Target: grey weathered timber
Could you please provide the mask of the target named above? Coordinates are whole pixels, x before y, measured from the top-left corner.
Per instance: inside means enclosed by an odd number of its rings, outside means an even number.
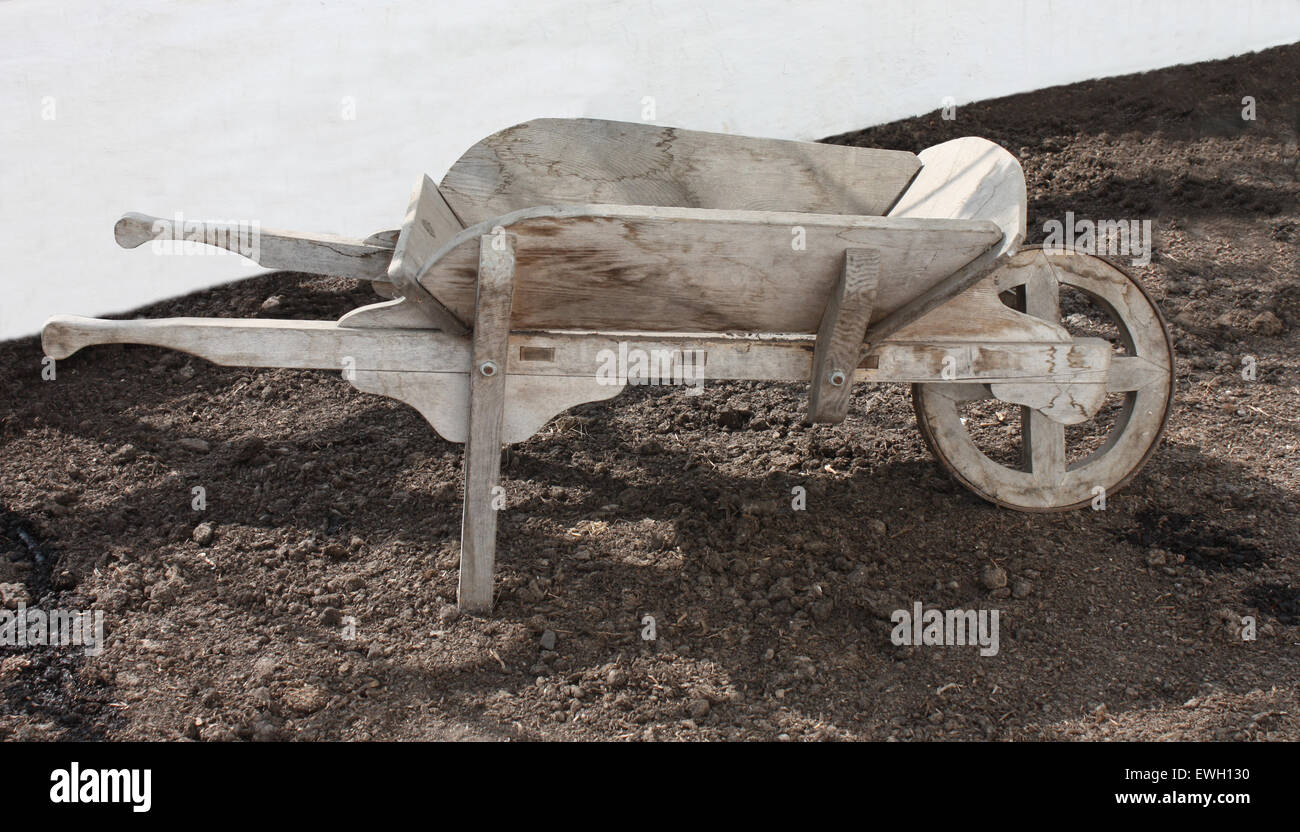
[[[516,261],[515,242],[509,234],[483,235],[480,241],[480,261],[477,304],[473,327],[469,399],[469,433],[465,450],[465,479],[458,602],[461,608],[470,611],[486,611],[492,607],[497,511],[504,507],[504,495],[497,492],[501,453],[501,432],[505,406],[507,354]]]
[[[919,157],[923,164],[921,171],[889,212],[891,217],[913,217],[982,220],[994,222],[1003,234],[998,244],[950,273],[945,279],[919,290],[907,303],[891,309],[891,314],[873,324],[865,337],[869,343],[880,341],[965,292],[1013,255],[1025,238],[1027,198],[1023,172],[1017,160],[1003,148],[982,139],[968,137],[950,141],[924,150]]]
[[[888,210],[922,165],[914,153],[709,133],[647,124],[587,119],[539,119],[505,129],[472,146],[451,168],[439,186],[448,203],[466,226],[534,206],[591,203],[715,209],[858,215],[879,215]]]
[[[442,248],[420,276],[420,283],[459,319],[471,318],[476,295],[477,238],[499,226],[518,236],[520,257],[513,326],[520,329],[568,329],[715,332],[816,332],[848,248],[869,248],[878,252],[881,274],[891,276],[878,287],[873,318],[888,314],[1002,240],[1000,227],[988,220],[902,218],[601,205],[520,210],[467,229]]]
[[[827,303],[816,338],[809,398],[809,418],[811,422],[838,424],[844,420],[848,412],[854,372],[859,362],[859,354],[874,304],[880,273],[880,256],[875,250],[851,248],[846,250],[843,269]]]
[[[177,220],[130,212],[120,218],[114,226],[115,241],[123,248],[136,248],[147,242],[170,243],[194,243],[216,247],[245,255],[267,269],[298,271],[315,274],[385,281],[393,247],[333,236],[264,229],[257,225]]]
[[[450,311],[418,282],[418,277],[423,267],[440,247],[451,241],[463,228],[430,178],[424,175],[413,191],[406,216],[398,235],[387,276],[393,288],[393,293],[404,297],[421,311],[433,325],[444,331],[458,335],[465,334],[468,330],[463,318]]]

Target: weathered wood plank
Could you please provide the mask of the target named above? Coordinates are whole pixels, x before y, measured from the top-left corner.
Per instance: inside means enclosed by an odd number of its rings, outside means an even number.
[[[816,423],[839,424],[846,418],[852,391],[853,371],[857,366],[865,332],[874,306],[880,272],[880,256],[875,250],[851,248],[846,250],[843,269],[827,303],[816,339],[809,393],[809,420]]]
[[[152,345],[186,352],[224,366],[273,367],[315,369],[433,372],[469,372],[468,341],[433,330],[372,330],[342,327],[333,322],[263,319],[176,318],[141,320],[113,320],[56,315],[47,321],[42,332],[43,349],[52,358],[64,359],[86,346],[115,343]]]
[[[1022,429],[1022,451],[1025,455],[1026,468],[1036,483],[1045,488],[1053,489],[1059,485],[1065,473],[1066,465],[1065,425],[1036,409],[1029,407],[1021,407]]]
[[[874,248],[880,256],[880,280],[873,317],[885,315],[961,267],[1001,239],[999,228],[990,221],[836,216],[830,215],[590,205],[523,210],[468,229],[442,250],[419,280],[455,315],[467,319],[473,311],[477,265],[476,239],[499,223],[518,236],[520,274],[515,296],[514,326],[518,329],[561,329],[723,332],[816,332],[831,289],[839,277],[845,248]]]
[[[469,432],[465,453],[465,485],[458,598],[459,607],[468,611],[486,611],[492,607],[498,499],[494,492],[499,476],[501,449],[501,431],[505,408],[507,354],[515,270],[515,241],[507,234],[481,236],[477,304],[474,323],[469,403]]]
[[[360,391],[384,396],[408,404],[417,410],[445,441],[464,444],[468,439],[470,386],[468,374],[361,370],[356,373],[351,383]],[[506,380],[505,397],[507,404],[501,430],[501,445],[509,445],[525,441],[538,432],[550,419],[577,405],[612,398],[624,389],[622,385],[608,385],[586,376],[547,376],[509,375]]]
[[[1027,224],[1026,213],[1027,199],[1023,170],[1014,155],[995,143],[978,137],[964,137],[924,149],[918,157],[922,164],[920,171],[890,211],[888,216],[957,219],[981,219],[994,221],[1005,234],[998,254],[1013,254],[1023,241]]]
[[[413,190],[406,215],[399,233],[386,275],[394,293],[404,297],[421,310],[433,324],[442,330],[455,335],[467,334],[469,328],[463,322],[469,315],[459,317],[448,310],[436,296],[428,292],[419,282],[419,274],[426,264],[433,261],[435,252],[452,240],[463,228],[430,178],[425,175]]]
[[[1147,359],[1136,356],[1118,355],[1112,358],[1110,369],[1107,374],[1106,393],[1114,393],[1138,391],[1154,385],[1167,385],[1170,373],[1169,369]]]
[[[1023,170],[1015,157],[997,144],[976,137],[965,137],[930,147],[920,153],[922,168],[888,215],[894,217],[988,220],[996,224],[1003,234],[999,244],[950,273],[946,279],[914,293],[908,301],[871,326],[866,336],[869,344],[886,339],[899,330],[965,292],[1017,251],[1025,236],[1027,198]]]
[[[180,350],[224,366],[279,367],[306,369],[342,369],[344,356],[353,369],[381,372],[467,374],[471,367],[470,341],[435,330],[355,328],[324,321],[186,318],[119,320],[56,316],[47,321],[42,336],[46,354],[62,361],[84,347],[99,344],[142,344]],[[780,338],[735,338],[645,333],[606,334],[511,332],[506,369],[510,376],[588,379],[600,379],[602,368],[622,350],[640,350],[671,374],[674,361],[689,360],[691,379],[797,381],[810,378],[815,341],[808,336]],[[872,367],[857,367],[854,378],[861,382],[963,381],[1008,382],[1033,380],[1082,383],[1104,381],[1109,347],[1098,338],[1053,343],[887,342],[871,354]],[[523,352],[548,355],[548,360],[523,360]],[[685,354],[698,351],[698,360]]]
[[[610,204],[865,215],[883,215],[921,166],[912,153],[692,131],[644,124],[588,119],[539,119],[503,130],[476,144],[457,161],[443,179],[440,188],[451,206],[467,226],[538,205]]]
[[[135,248],[147,242],[181,239],[228,250],[247,257],[265,268],[371,280],[385,280],[393,253],[391,246],[373,245],[368,242],[327,235],[311,234],[204,221],[182,222],[183,228],[176,228],[175,220],[131,212],[121,216],[114,228],[115,239],[122,248]]]

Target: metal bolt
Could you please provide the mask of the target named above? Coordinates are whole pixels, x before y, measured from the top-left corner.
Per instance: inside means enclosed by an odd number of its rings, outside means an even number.
[[[482,375],[486,377],[491,377],[496,375],[499,369],[495,362],[489,360],[482,362],[479,366],[479,370]]]
[[[831,385],[836,387],[843,386],[846,381],[846,375],[844,371],[836,369],[831,371],[828,375],[828,379]]]

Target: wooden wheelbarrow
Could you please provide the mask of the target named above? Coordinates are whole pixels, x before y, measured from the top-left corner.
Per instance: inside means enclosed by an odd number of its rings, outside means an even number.
[[[526,440],[556,414],[581,403],[606,399],[644,378],[607,367],[611,355],[652,355],[667,379],[809,381],[809,420],[826,424],[844,421],[855,382],[912,382],[918,423],[933,453],[964,486],[998,505],[1029,511],[1075,509],[1122,485],[1140,469],[1157,444],[1172,397],[1172,346],[1158,309],[1135,280],[1101,257],[1023,248],[1027,192],[1017,159],[990,141],[966,137],[913,153],[710,134],[636,124],[580,119],[531,121],[497,133],[469,149],[437,186],[426,176],[415,189],[401,230],[353,240],[261,230],[254,258],[264,267],[369,279],[385,301],[355,309],[336,321],[178,318],[142,321],[53,316],[43,328],[43,349],[57,360],[96,343],[139,343],[181,350],[223,365],[337,369],[358,389],[409,403],[447,440],[467,444],[459,601],[463,609],[491,607],[501,445]],[[961,407],[990,398],[1020,406],[1022,459],[997,462],[974,443]],[[1113,429],[1091,454],[1069,461],[1064,428],[1094,418],[1109,394],[1120,394]],[[1076,337],[1062,325],[1061,288],[1079,290],[1109,317],[1108,337]],[[159,221],[130,213],[115,228],[118,243],[133,248],[160,235]],[[231,248],[231,229],[202,225],[202,241]]]

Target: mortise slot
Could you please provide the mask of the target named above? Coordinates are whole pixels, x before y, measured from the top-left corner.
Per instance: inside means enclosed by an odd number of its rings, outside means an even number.
[[[555,358],[555,349],[552,347],[539,347],[521,346],[519,356],[521,361],[540,362],[554,362]]]
[[[879,356],[874,354],[864,357],[858,366],[861,369],[879,369]]]

